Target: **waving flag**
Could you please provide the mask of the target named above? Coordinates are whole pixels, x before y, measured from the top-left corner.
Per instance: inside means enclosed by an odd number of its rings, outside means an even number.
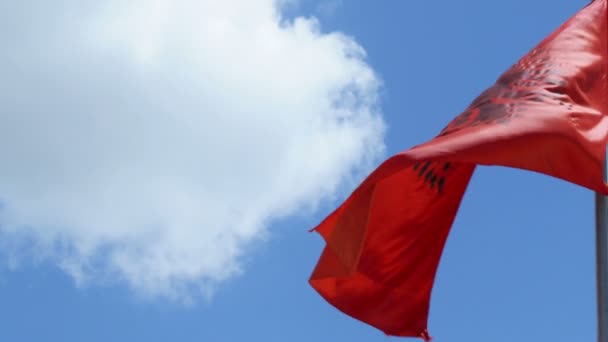
[[[565,180],[604,194],[608,194],[602,171],[608,134],[608,92],[607,69],[608,65],[607,0],[595,0],[569,19],[503,74],[494,85],[486,90],[432,140],[392,156],[367,177],[347,199],[315,229],[326,240],[326,246],[310,279],[310,285],[331,304],[343,312],[377,328],[389,335],[428,338],[427,325],[430,298],[436,272],[446,239],[469,181],[477,165],[499,165],[530,170]]]

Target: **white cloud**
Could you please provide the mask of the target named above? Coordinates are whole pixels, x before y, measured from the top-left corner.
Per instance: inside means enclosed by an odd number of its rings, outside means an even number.
[[[315,19],[298,18],[286,23],[272,0],[137,0],[129,1],[107,0],[95,2],[26,0],[0,2],[0,235],[12,266],[26,254],[54,262],[82,284],[109,279],[121,279],[140,294],[186,300],[208,292],[221,282],[241,272],[241,259],[249,244],[264,236],[273,220],[316,205],[321,200],[332,197],[343,182],[383,152],[383,124],[378,107],[379,79],[365,62],[364,50],[351,38],[339,33],[321,33]]]

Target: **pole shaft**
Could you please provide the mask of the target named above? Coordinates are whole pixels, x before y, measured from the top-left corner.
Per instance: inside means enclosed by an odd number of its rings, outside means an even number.
[[[596,271],[597,305],[598,342],[608,342],[608,229],[607,225],[608,219],[608,210],[607,197],[599,193],[596,193]],[[604,42],[603,47],[603,55],[604,73],[608,73],[608,42]],[[606,155],[606,150],[604,150],[604,159],[602,175],[605,183],[606,182],[608,173]],[[608,85],[606,80],[604,80],[604,94],[608,94]],[[608,22],[608,9],[604,8],[604,20]]]
[[[607,221],[608,213],[607,198],[600,193],[596,193],[596,266],[597,296],[598,342],[608,342],[608,240]],[[606,179],[606,165],[604,165],[604,179]]]

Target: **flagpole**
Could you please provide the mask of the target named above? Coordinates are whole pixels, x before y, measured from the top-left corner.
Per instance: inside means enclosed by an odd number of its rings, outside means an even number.
[[[597,296],[598,342],[608,342],[608,243],[607,220],[608,216],[607,197],[599,193],[596,193],[596,276]],[[606,165],[604,162],[603,171],[604,180],[607,178],[607,172]]]

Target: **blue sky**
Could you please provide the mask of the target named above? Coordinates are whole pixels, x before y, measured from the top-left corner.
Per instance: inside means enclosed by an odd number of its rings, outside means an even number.
[[[242,341],[398,341],[346,316],[323,301],[306,283],[324,244],[318,235],[306,233],[349,193],[346,185],[330,200],[323,200],[316,210],[288,210],[270,221],[262,242],[256,241],[241,258],[242,272],[214,285],[214,295],[185,305],[167,298],[142,295],[136,280],[125,283],[108,280],[78,285],[65,269],[43,258],[28,257],[14,265],[6,261],[0,269],[0,341]],[[474,176],[454,225],[442,259],[432,299],[429,328],[436,341],[579,341],[595,339],[595,294],[593,192],[544,176],[518,170],[481,166]],[[367,51],[367,62],[383,82],[380,104],[387,130],[384,139],[386,149],[377,160],[431,138],[511,64],[587,2],[583,1],[515,0],[496,2],[472,0],[439,3],[419,1],[395,2],[360,1],[325,2],[302,0],[299,5],[287,7],[288,17],[317,15],[323,32],[340,31],[350,36]],[[3,258],[12,260],[17,244],[3,242]],[[320,3],[334,10],[319,10]]]

